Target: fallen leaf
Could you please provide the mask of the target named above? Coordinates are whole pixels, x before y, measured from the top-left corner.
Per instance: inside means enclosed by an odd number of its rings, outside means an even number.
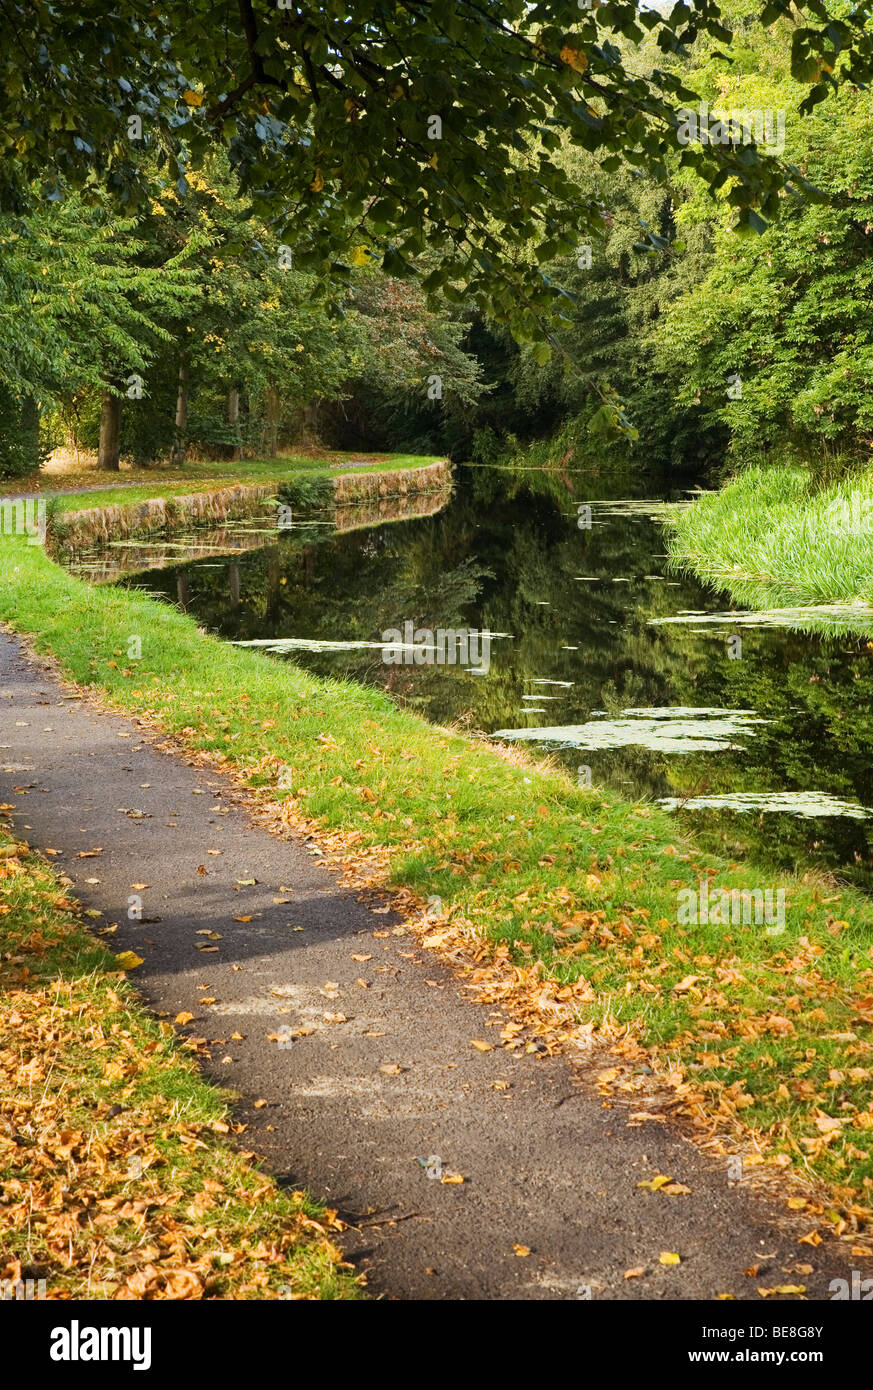
[[[117,955],[115,959],[120,968],[125,971],[134,969],[144,963],[142,958],[137,955],[132,951],[126,951]]]
[[[528,1257],[531,1253],[531,1249],[525,1245],[517,1243],[513,1244],[513,1250],[516,1256],[523,1258]]]
[[[487,1052],[493,1050],[493,1045],[484,1041],[473,1039],[475,1040],[471,1040],[471,1045],[481,1052]]]
[[[758,1287],[757,1291],[760,1296],[764,1298],[776,1295],[803,1295],[806,1291],[806,1285],[799,1285],[782,1284],[768,1288]]]
[[[679,1254],[671,1252],[661,1252],[659,1256],[659,1264],[666,1266],[677,1266],[682,1262]]]
[[[176,1015],[174,1022],[179,1025],[184,1025],[191,1021],[194,1016],[192,1013],[183,1011]]]
[[[645,1267],[641,1266],[628,1269],[624,1273],[624,1278],[627,1279],[635,1278],[644,1276],[646,1272]]]
[[[650,1189],[651,1191],[655,1192],[673,1182],[673,1178],[658,1174],[652,1180],[642,1181],[637,1183],[637,1187]]]

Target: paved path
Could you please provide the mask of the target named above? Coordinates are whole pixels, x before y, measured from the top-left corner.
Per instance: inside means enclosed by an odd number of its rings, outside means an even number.
[[[707,1158],[666,1123],[628,1124],[629,1112],[608,1108],[562,1058],[476,1051],[470,1040],[488,1038],[489,1011],[464,999],[449,974],[409,936],[390,934],[393,918],[374,913],[341,888],[299,841],[281,841],[253,823],[230,782],[159,750],[134,721],[108,715],[68,696],[47,670],[0,633],[0,799],[15,804],[14,829],[36,847],[61,851],[52,860],[74,880],[77,897],[119,925],[113,949],[134,949],[146,962],[133,976],[156,1010],[193,1013],[190,1030],[211,1041],[205,1071],[241,1095],[237,1113],[249,1126],[244,1139],[283,1179],[307,1186],[353,1223],[345,1248],[367,1275],[371,1292],[406,1299],[577,1299],[641,1299],[712,1298],[722,1292],[759,1301],[756,1284],[805,1283],[811,1297],[826,1298],[829,1279],[843,1272],[839,1251],[795,1243],[810,1223],[792,1228],[761,1195],[729,1181],[725,1164]],[[691,1195],[667,1197],[636,1186],[660,1172],[688,1185]],[[435,1155],[466,1179],[462,1186],[431,1179],[417,1160]],[[128,897],[138,891],[143,899],[143,921],[127,921]],[[283,1027],[302,1034],[285,1047],[275,1039]],[[659,1265],[664,1250],[681,1255],[679,1268]],[[810,1275],[785,1272],[800,1262],[816,1267]],[[623,1277],[634,1266],[648,1270],[644,1277]],[[756,1280],[742,1272],[755,1263],[761,1267]]]

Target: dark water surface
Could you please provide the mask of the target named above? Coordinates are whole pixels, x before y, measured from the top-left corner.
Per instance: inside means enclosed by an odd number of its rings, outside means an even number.
[[[873,808],[873,651],[865,636],[808,634],[732,608],[725,598],[665,568],[664,506],[689,496],[651,476],[631,480],[462,467],[451,503],[434,516],[339,532],[328,524],[297,526],[280,533],[258,522],[236,528],[241,553],[227,558],[227,532],[197,558],[178,561],[179,550],[156,555],[162,567],[119,580],[183,605],[200,623],[229,640],[293,639],[289,657],[316,673],[374,683],[430,719],[527,742],[560,758],[579,781],[612,787],[628,797],[678,800],[677,816],[708,846],[789,866],[817,866],[872,887],[871,821],[865,808]],[[382,633],[411,621],[415,629],[470,629],[494,632],[486,669],[476,673],[462,664],[383,664]],[[700,805],[728,795],[746,808]],[[93,577],[106,579],[112,572],[99,561]],[[201,531],[196,543],[208,547],[214,539]]]

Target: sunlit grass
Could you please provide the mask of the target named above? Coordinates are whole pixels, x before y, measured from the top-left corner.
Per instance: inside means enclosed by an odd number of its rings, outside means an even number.
[[[110,487],[77,495],[55,498],[59,511],[74,511],[117,504],[128,505],[158,497],[180,496],[239,483],[246,485],[273,483],[280,484],[301,474],[327,476],[343,471],[343,466],[352,461],[374,459],[367,468],[353,468],[354,473],[387,472],[424,466],[438,461],[435,456],[344,454],[318,456],[290,455],[279,458],[193,465],[183,470],[138,471],[124,476],[137,479],[136,485]],[[91,474],[88,486],[98,481],[100,476]],[[53,493],[43,484],[41,490],[48,498]],[[62,481],[59,486],[71,485]]]
[[[737,602],[755,609],[836,603],[873,603],[873,472],[859,472],[819,490],[810,475],[797,467],[748,468],[720,491],[700,497],[692,506],[675,510],[668,518],[670,559],[727,592]],[[860,629],[867,631],[870,621],[861,620]],[[842,620],[833,630],[847,630]]]

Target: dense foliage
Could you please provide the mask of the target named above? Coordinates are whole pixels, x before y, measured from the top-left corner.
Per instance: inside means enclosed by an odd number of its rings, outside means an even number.
[[[865,386],[870,354],[870,95],[862,88],[871,49],[864,16],[843,5],[727,2],[722,13],[706,0],[662,12],[625,3],[579,4],[325,5],[314,11],[247,0],[210,6],[127,4],[120,19],[98,0],[88,5],[9,5],[15,21],[0,40],[0,386],[3,392],[0,474],[26,473],[61,438],[94,449],[103,430],[104,466],[200,451],[265,453],[317,435],[332,445],[490,456],[558,433],[551,460],[580,449],[675,462],[789,450],[799,457],[864,452],[872,419]],[[688,138],[688,114],[701,104],[774,117],[731,137]]]

